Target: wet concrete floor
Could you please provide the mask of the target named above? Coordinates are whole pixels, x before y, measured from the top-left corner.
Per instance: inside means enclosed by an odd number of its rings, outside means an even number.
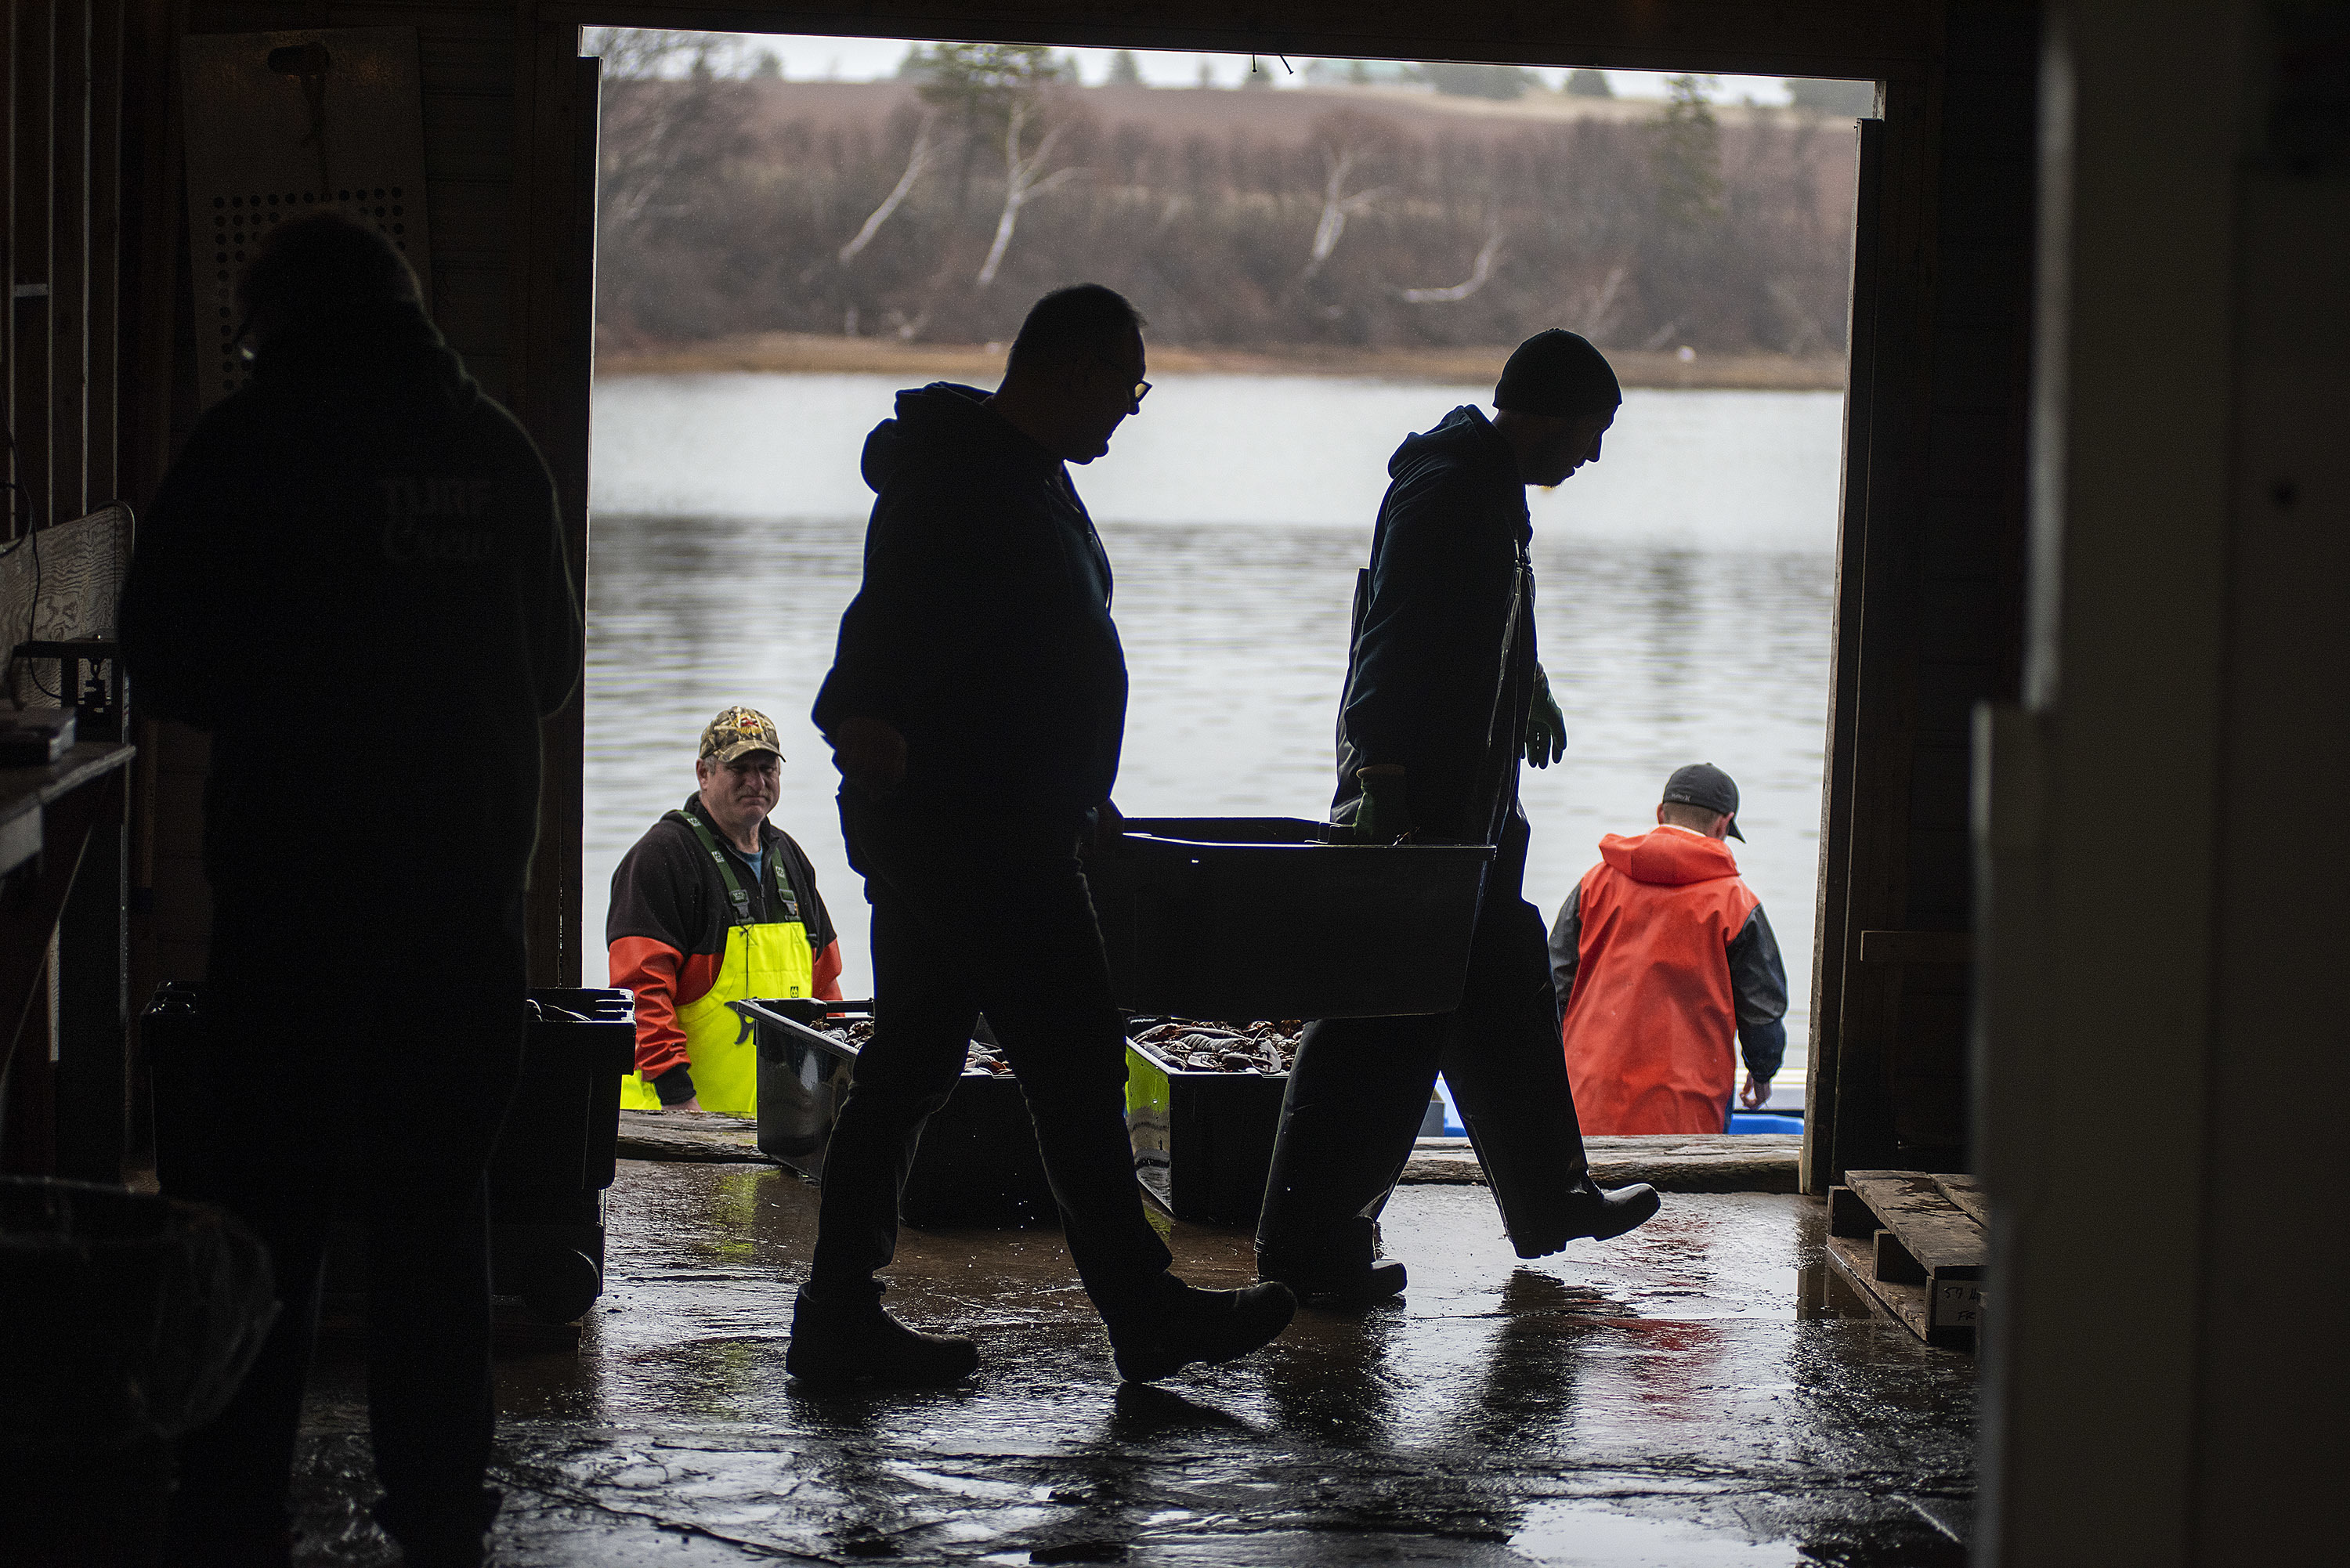
[[[1118,1562],[1225,1567],[1407,1563],[1776,1568],[1783,1564],[1960,1565],[1972,1497],[1973,1364],[1878,1319],[1819,1261],[1824,1209],[1811,1199],[1767,1194],[1668,1194],[1663,1214],[1634,1235],[1525,1265],[1512,1255],[1482,1186],[1399,1188],[1386,1218],[1388,1250],[1413,1271],[1406,1301],[1366,1313],[1308,1312],[1266,1353],[1148,1386],[1120,1387],[1055,1231],[907,1233],[889,1303],[917,1324],[973,1333],[986,1358],[975,1381],[954,1391],[816,1396],[798,1389],[781,1368],[791,1299],[813,1239],[816,1189],[775,1168],[627,1162],[611,1194],[608,1288],[577,1350],[503,1361],[498,1563],[512,1565],[734,1564],[777,1561],[1018,1563]],[[397,1560],[363,1515],[370,1495],[361,1369],[330,1356],[316,1371],[297,1480],[306,1563],[368,1565]],[[1231,1286],[1253,1277],[1245,1234],[1177,1224],[1178,1270],[1196,1283]]]

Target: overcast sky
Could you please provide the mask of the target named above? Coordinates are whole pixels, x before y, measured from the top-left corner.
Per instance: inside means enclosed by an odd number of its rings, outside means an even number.
[[[733,35],[747,56],[764,48],[781,57],[785,77],[796,80],[870,80],[893,76],[910,45],[904,40],[806,36]],[[1199,85],[1203,65],[1217,87],[1236,87],[1250,66],[1250,56],[1136,50],[1143,80],[1154,86],[1191,87]],[[1782,78],[1724,76],[1711,96],[1716,101],[1735,102],[1750,98],[1760,103],[1783,103],[1788,99]],[[1664,73],[1611,70],[1607,73],[1617,94],[1623,98],[1663,98]],[[1079,48],[1062,52],[1077,59],[1084,82],[1091,86],[1106,79],[1113,50]],[[1274,57],[1256,57],[1279,88],[1302,85],[1302,76],[1292,74]],[[1557,87],[1566,73],[1561,68],[1537,68],[1550,85]],[[1293,56],[1287,65],[1302,72],[1305,59]]]

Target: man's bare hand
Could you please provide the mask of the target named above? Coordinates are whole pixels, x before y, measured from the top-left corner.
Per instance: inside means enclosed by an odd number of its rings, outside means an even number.
[[[1740,1096],[1740,1099],[1744,1107],[1751,1110],[1760,1109],[1768,1100],[1771,1093],[1771,1079],[1759,1079],[1749,1072]]]
[[[902,733],[883,720],[858,715],[843,721],[831,736],[835,765],[846,780],[871,794],[887,794],[904,781],[908,748]]]
[[[693,1096],[682,1101],[660,1107],[664,1111],[684,1111],[702,1114],[703,1109],[697,1096]]]

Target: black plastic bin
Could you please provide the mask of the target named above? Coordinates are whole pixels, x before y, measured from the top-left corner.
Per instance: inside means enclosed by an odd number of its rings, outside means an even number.
[[[1448,1012],[1460,1002],[1482,878],[1495,851],[1483,846],[1361,846],[1326,843],[1326,825],[1286,818],[1128,818],[1116,854],[1097,857],[1088,867],[1119,1003],[1134,1012],[1209,1019],[1329,1018]]]
[[[1252,1228],[1259,1217],[1287,1080],[1285,1074],[1201,1071],[1179,1065],[1150,1044],[1128,1042],[1128,1121],[1139,1182],[1175,1220]],[[1159,1021],[1137,1019],[1137,1027]]]
[[[533,1314],[550,1322],[572,1322],[586,1313],[601,1293],[605,1241],[604,1197],[615,1176],[618,1108],[622,1077],[633,1064],[634,1030],[631,999],[624,990],[545,989],[529,991],[522,1076],[489,1166],[494,1290],[521,1299]],[[154,1075],[158,1177],[167,1191],[202,1193],[216,1189],[207,1178],[210,1133],[220,1125],[213,1108],[214,1085],[201,1058],[201,987],[192,981],[161,983],[140,1019],[141,1040]]]
[[[1037,1147],[1033,1125],[1015,1077],[966,1070],[945,1106],[931,1118],[922,1134],[900,1202],[901,1222],[917,1229],[978,1227],[1017,1228],[1057,1224],[1057,1210]],[[870,1017],[869,1003],[825,1003],[794,1000],[749,1000],[732,1004],[754,1030],[759,1061],[759,1143],[763,1152],[814,1179],[821,1179],[833,1122],[847,1093],[857,1048],[810,1025],[827,1017],[847,1020]]]
[[[520,1298],[534,1314],[550,1323],[574,1322],[590,1309],[603,1290],[606,1195],[616,1175],[618,1114],[623,1077],[634,1065],[633,1002],[627,991],[606,989],[534,989],[526,994],[534,1015],[525,1025],[523,1072],[489,1168],[494,1291]]]

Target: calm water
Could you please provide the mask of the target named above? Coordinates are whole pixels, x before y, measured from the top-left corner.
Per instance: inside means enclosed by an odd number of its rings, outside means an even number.
[[[1841,402],[1833,393],[1632,392],[1600,462],[1534,503],[1543,657],[1571,726],[1566,759],[1524,784],[1534,836],[1527,891],[1548,915],[1595,858],[1598,836],[1648,826],[1664,776],[1683,762],[1712,760],[1739,780],[1748,846],[1733,847],[1781,937],[1794,993],[1789,1087],[1801,1083],[1816,865]],[[588,928],[600,933],[611,867],[650,822],[690,793],[694,738],[717,708],[744,701],[777,720],[788,756],[777,820],[807,847],[843,937],[848,994],[868,989],[861,897],[839,846],[827,753],[806,718],[857,577],[868,494],[855,472],[863,433],[887,413],[897,383],[879,377],[716,376],[606,380],[597,389],[588,670],[587,822]],[[1170,377],[1099,462],[1076,472],[1119,575],[1117,611],[1134,680],[1118,803],[1130,815],[1323,815],[1331,788],[1331,740],[1354,572],[1362,563],[1390,450],[1485,389],[1305,379]],[[588,984],[603,980],[600,950],[590,949]]]

